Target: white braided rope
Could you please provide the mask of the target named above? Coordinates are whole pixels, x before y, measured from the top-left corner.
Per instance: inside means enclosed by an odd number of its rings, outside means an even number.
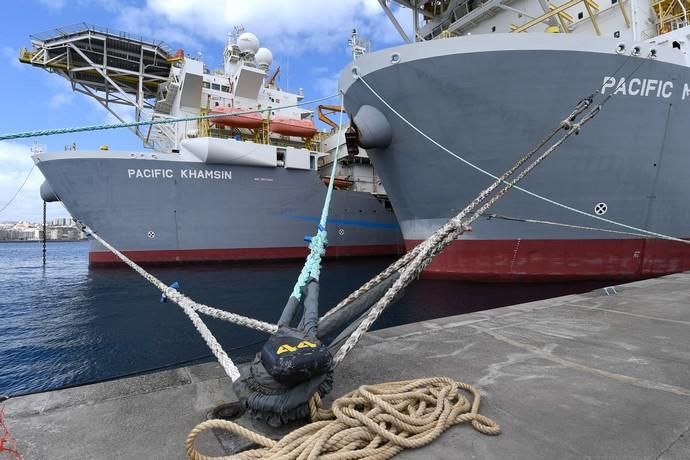
[[[515,179],[506,182],[506,176],[511,175],[541,147],[535,148],[522,158],[509,170],[483,191],[459,213],[445,224],[422,244],[422,248],[410,263],[401,272],[400,276],[368,313],[366,317],[338,351],[334,359],[334,367],[340,364],[386,308],[392,303],[398,293],[416,278],[426,266],[430,264],[434,257],[450,244],[460,235],[470,229],[470,224],[476,220],[497,201],[519,182],[572,135],[578,133],[581,127],[595,116],[599,111],[601,106],[594,106],[579,122],[572,125],[565,135],[553,144],[541,155],[518,174]],[[498,187],[502,183],[506,185],[481,206],[477,208],[487,197],[489,193]],[[474,213],[466,220],[462,221],[470,212]],[[575,110],[579,114],[583,110]],[[547,140],[554,137],[550,135]],[[545,141],[539,145],[543,146]]]
[[[574,213],[584,216],[635,232],[644,234],[658,238],[685,244],[690,244],[690,241],[656,232],[640,228],[583,211],[565,204],[536,193],[522,187],[516,186],[515,189],[533,197]],[[368,84],[362,76],[356,78],[363,83],[375,97],[379,100],[394,114],[403,122],[425,139],[446,153],[460,161],[471,168],[496,180],[497,176],[455,153],[431,137],[411,122],[403,115],[394,108]],[[625,80],[628,82],[630,77],[641,67],[638,65],[634,72],[629,75]],[[609,94],[606,100],[615,94],[615,91]],[[619,84],[616,89],[621,86]]]
[[[199,316],[197,311],[216,318],[231,322],[235,324],[272,334],[277,331],[277,326],[265,322],[217,309],[194,301],[175,289],[166,285],[127,257],[86,226],[85,231],[106,248],[157,288],[170,300],[180,306],[189,318],[229,377],[234,381],[238,379],[240,375],[237,368]]]
[[[610,229],[598,227],[587,226],[544,220],[506,216],[494,214],[485,215],[488,219],[498,219],[522,223],[527,223],[548,225],[581,230],[593,231],[616,234],[631,236],[648,239],[654,239],[655,237],[645,234]]]
[[[391,275],[406,266],[421,253],[429,250],[429,246],[433,244],[430,238],[419,244],[380,273],[353,292],[325,314],[322,319],[327,317],[339,311],[361,296],[372,288]],[[481,202],[502,183],[506,183],[505,181],[511,176],[540,149],[556,135],[561,129],[564,123],[569,122],[579,115],[590,106],[589,98],[583,99],[558,127],[551,132],[543,139],[530,151],[516,162],[512,167],[501,175],[497,180],[484,190],[480,194],[469,206],[476,206]]]

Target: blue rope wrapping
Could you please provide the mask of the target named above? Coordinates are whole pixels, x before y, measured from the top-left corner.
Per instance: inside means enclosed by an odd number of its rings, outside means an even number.
[[[5,140],[36,137],[90,131],[96,131],[121,128],[174,123],[217,118],[228,116],[228,114],[211,114],[165,119],[119,123],[82,126],[78,127],[40,130],[6,134],[0,134],[0,141]],[[338,94],[312,100],[289,105],[270,107],[263,109],[232,113],[233,116],[265,112],[307,105],[333,98]]]
[[[318,280],[320,275],[322,256],[326,253],[327,237],[326,225],[335,181],[335,176],[340,146],[340,137],[342,133],[343,115],[342,109],[339,118],[339,122],[337,136],[337,144],[335,154],[332,165],[329,183],[316,235],[311,240],[309,246],[310,252],[307,257],[305,263],[294,287],[291,295],[301,301],[302,293],[302,289],[307,283],[310,277]],[[341,108],[343,104],[343,96],[341,93]]]

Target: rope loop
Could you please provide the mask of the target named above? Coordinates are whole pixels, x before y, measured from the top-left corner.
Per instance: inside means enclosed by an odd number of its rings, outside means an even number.
[[[191,431],[186,442],[187,453],[191,460],[226,460],[243,458],[281,460],[295,460],[325,458],[332,460],[366,459],[373,460],[387,460],[406,448],[419,448],[431,442],[453,425],[468,422],[479,432],[488,435],[498,435],[501,431],[500,426],[493,420],[478,413],[480,402],[480,392],[471,385],[446,377],[432,377],[419,379],[362,386],[356,390],[334,401],[330,412],[321,409],[321,399],[317,396],[310,401],[311,414],[314,421],[294,431],[276,442],[230,421],[212,420],[203,422]],[[211,428],[223,429],[239,435],[264,447],[225,457],[208,457],[199,453],[195,448],[195,441],[200,433]]]

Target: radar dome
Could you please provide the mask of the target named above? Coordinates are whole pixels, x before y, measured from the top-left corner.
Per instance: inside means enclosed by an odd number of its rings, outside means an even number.
[[[257,50],[255,55],[255,59],[257,66],[262,67],[268,68],[272,64],[273,58],[272,53],[269,49],[261,47]]]
[[[251,33],[245,32],[240,35],[237,40],[237,44],[239,48],[242,53],[248,53],[255,54],[259,49],[260,44],[258,39],[255,35]]]

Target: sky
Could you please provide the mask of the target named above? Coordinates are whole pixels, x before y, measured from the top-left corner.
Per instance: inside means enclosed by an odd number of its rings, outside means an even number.
[[[274,56],[273,70],[280,65],[279,86],[290,89],[304,88],[306,100],[336,94],[339,71],[352,59],[347,43],[353,28],[371,41],[373,50],[401,44],[402,40],[381,9],[377,0],[31,0],[20,2],[5,2],[0,20],[0,93],[4,111],[0,118],[0,134],[116,122],[96,101],[73,91],[66,79],[18,62],[21,47],[31,48],[31,34],[84,22],[166,42],[173,49],[181,48],[195,56],[200,52],[210,69],[222,67],[222,52],[229,32],[239,25],[258,36],[262,46],[269,48]],[[100,132],[60,135],[13,141],[0,141],[0,210],[8,202],[27,178],[26,184],[14,200],[0,215],[0,222],[23,220],[38,222],[42,217],[42,203],[38,190],[44,179],[30,157],[34,143],[49,151],[62,151],[66,145],[77,144],[78,149],[95,149],[104,144],[115,150],[142,150],[141,142],[127,128]],[[60,203],[48,203],[48,218],[67,217],[68,213]],[[393,8],[403,25],[411,25],[411,16],[407,10]]]

